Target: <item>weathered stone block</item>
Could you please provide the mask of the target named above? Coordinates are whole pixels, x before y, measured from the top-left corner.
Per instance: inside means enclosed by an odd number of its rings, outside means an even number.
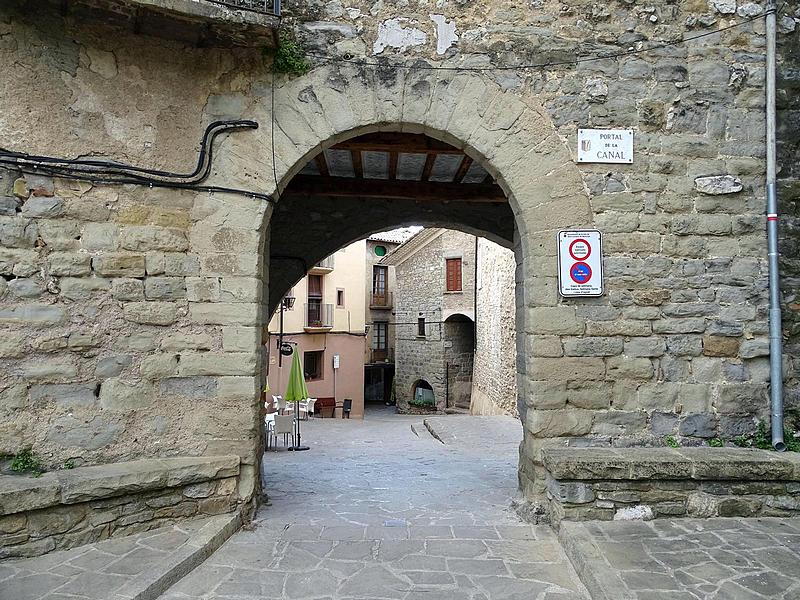
[[[612,356],[620,354],[623,349],[623,339],[614,337],[585,337],[581,338],[566,338],[564,341],[564,352],[566,356]]]
[[[177,375],[178,359],[178,355],[158,354],[157,355],[149,356],[143,359],[140,366],[140,373],[143,378],[150,381],[172,377]]]
[[[612,380],[637,379],[649,379],[653,376],[654,372],[652,361],[646,358],[633,358],[622,355],[608,359],[607,370],[607,378]]]
[[[123,249],[143,252],[152,251],[181,252],[188,249],[189,243],[185,232],[180,230],[148,226],[126,226],[121,229],[120,236],[120,244]]]
[[[111,378],[102,383],[100,391],[100,402],[103,409],[108,411],[121,412],[125,412],[145,408],[151,404],[153,400],[153,392],[152,387],[149,383],[141,382],[136,383],[123,381],[117,378]]]
[[[560,409],[558,410],[543,410],[529,411],[525,423],[526,429],[535,436],[543,438],[550,437],[580,436],[588,434],[591,428],[594,411],[574,409]]]
[[[254,327],[242,327],[230,326],[222,328],[222,346],[224,351],[229,352],[255,352],[261,342],[262,332],[260,328]]]
[[[124,301],[139,301],[144,300],[144,284],[142,280],[129,278],[122,278],[112,280],[112,296],[115,300]]]
[[[189,350],[207,350],[211,349],[213,342],[211,335],[206,333],[190,334],[177,333],[166,336],[161,342],[160,346],[163,351],[181,352]]]
[[[98,277],[89,277],[71,278],[67,277],[60,280],[61,294],[64,297],[73,300],[87,299],[99,292],[108,291],[111,287],[111,280]]]
[[[213,398],[217,396],[218,382],[216,378],[212,377],[201,376],[199,377],[179,377],[167,378],[160,381],[159,386],[159,394],[166,397],[181,397],[193,399],[198,399]]]
[[[538,307],[530,309],[529,314],[529,320],[526,321],[526,328],[528,333],[541,334],[561,334],[570,335],[581,334],[584,332],[585,324],[584,320],[576,317],[575,308],[568,306],[559,306],[555,307]]]
[[[220,282],[219,278],[186,277],[187,299],[191,302],[218,302],[220,299]]]
[[[189,312],[190,320],[195,323],[209,325],[243,325],[256,326],[259,322],[258,316],[259,308],[257,304],[215,303],[197,303],[189,302]]]
[[[119,249],[119,230],[118,226],[112,223],[86,223],[83,228],[83,232],[81,236],[81,243],[82,247],[90,251],[111,251]]]
[[[10,281],[7,285],[9,293],[13,296],[20,298],[35,298],[41,295],[44,291],[44,287],[41,281],[25,278],[18,278]]]
[[[182,376],[211,375],[246,376],[254,372],[256,361],[256,353],[205,353],[201,354],[189,353],[182,354],[178,373]]]
[[[145,288],[145,297],[149,300],[174,300],[181,299],[186,297],[186,288],[184,279],[179,277],[147,277],[144,282]]]
[[[84,276],[91,274],[91,257],[87,254],[60,252],[54,252],[47,257],[49,273],[56,276]]]
[[[96,365],[95,374],[98,379],[105,379],[119,376],[125,369],[131,365],[132,361],[132,357],[129,355],[118,355],[101,358]]]
[[[23,203],[21,215],[30,218],[52,218],[59,217],[63,212],[63,199],[56,197],[32,197]]]
[[[102,256],[96,257],[92,259],[92,266],[95,271],[101,275],[113,277],[143,277],[145,274],[145,255],[136,254],[108,253]]]
[[[259,279],[239,277],[223,277],[220,281],[220,300],[223,302],[257,302],[262,294],[264,286],[263,282]]]
[[[48,358],[35,361],[30,361],[22,364],[21,368],[21,372],[24,377],[30,380],[39,381],[55,381],[61,379],[69,379],[77,376],[77,367],[73,360],[64,358],[50,359]]]
[[[715,417],[711,414],[704,413],[702,414],[694,414],[686,415],[681,421],[679,427],[679,433],[685,436],[707,438],[711,438],[716,436],[717,425]]]
[[[705,356],[720,357],[734,357],[738,355],[739,349],[739,339],[732,337],[726,337],[714,335],[706,335],[703,339],[703,353]]]
[[[583,504],[591,502],[595,499],[595,494],[590,484],[581,482],[560,482],[550,477],[547,482],[547,489],[550,494],[560,502],[564,503],[579,504]]]
[[[627,341],[624,344],[624,354],[631,357],[657,357],[663,355],[666,350],[666,343],[663,337],[649,337],[647,338],[640,338]]]
[[[532,367],[529,373],[534,380],[558,382],[563,381],[573,381],[600,380],[604,378],[606,369],[602,358],[582,357],[573,357],[571,358],[537,358],[532,361]]]
[[[166,326],[174,323],[177,318],[177,307],[174,303],[164,302],[130,302],[125,305],[123,309],[124,318],[128,321],[141,324]]]

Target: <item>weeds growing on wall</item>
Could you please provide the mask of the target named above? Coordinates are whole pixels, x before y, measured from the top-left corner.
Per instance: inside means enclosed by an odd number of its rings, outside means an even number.
[[[749,435],[736,437],[733,441],[736,446],[750,448],[755,448],[767,450],[773,450],[770,433],[768,429],[765,421],[759,421],[755,432]],[[784,441],[787,451],[796,452],[800,452],[800,440],[795,435],[792,427],[784,427]]]
[[[304,75],[309,71],[311,66],[305,55],[303,47],[295,40],[291,38],[282,36],[277,47],[278,48],[264,48],[264,55],[272,58],[273,64],[273,72],[283,74],[298,76]]]
[[[43,467],[37,456],[33,452],[31,448],[27,448],[22,450],[14,456],[11,464],[11,468],[14,472],[21,473],[28,473],[37,476],[41,475],[44,471]]]

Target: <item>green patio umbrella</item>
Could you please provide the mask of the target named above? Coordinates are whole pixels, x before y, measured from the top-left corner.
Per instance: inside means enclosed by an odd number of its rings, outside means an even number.
[[[308,394],[298,350],[295,346],[293,353],[293,357],[289,375],[288,382],[284,398],[287,401],[295,402],[295,415],[297,430],[296,446],[288,448],[294,451],[309,450],[309,446],[300,446],[300,430],[299,407],[299,401],[308,399]]]

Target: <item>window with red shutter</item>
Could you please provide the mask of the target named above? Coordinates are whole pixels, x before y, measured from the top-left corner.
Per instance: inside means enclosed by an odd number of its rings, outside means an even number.
[[[453,258],[451,259],[446,259],[446,291],[462,291],[462,260],[459,258]]]

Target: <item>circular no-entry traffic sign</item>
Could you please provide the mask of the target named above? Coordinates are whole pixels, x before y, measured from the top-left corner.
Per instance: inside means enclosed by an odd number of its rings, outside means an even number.
[[[582,284],[588,283],[592,276],[592,271],[590,266],[584,262],[577,262],[571,266],[569,273],[571,278],[575,283]]]
[[[587,240],[579,238],[572,241],[569,247],[569,253],[572,258],[577,261],[585,261],[590,255],[592,250],[591,246]]]

